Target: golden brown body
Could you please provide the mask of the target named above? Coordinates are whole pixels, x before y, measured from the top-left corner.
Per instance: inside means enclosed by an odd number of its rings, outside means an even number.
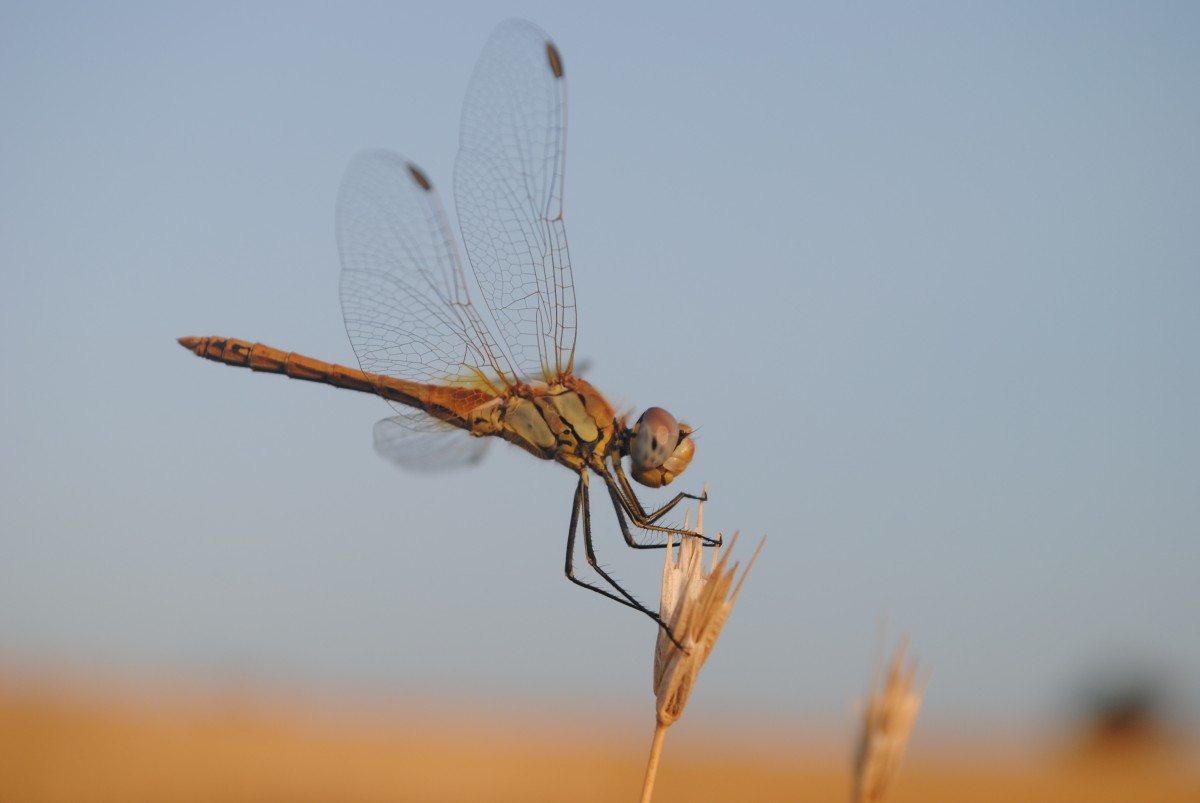
[[[420,409],[448,424],[467,430],[474,436],[498,436],[543,459],[552,459],[578,471],[586,466],[602,471],[604,460],[620,425],[607,401],[586,381],[569,374],[558,383],[514,386],[500,395],[482,389],[431,385],[375,374],[242,340],[218,337],[181,337],[179,343],[201,357],[226,364],[378,395],[385,399]]]

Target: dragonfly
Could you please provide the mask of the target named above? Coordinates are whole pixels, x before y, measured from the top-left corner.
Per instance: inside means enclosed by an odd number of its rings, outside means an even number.
[[[382,396],[396,413],[374,425],[374,446],[379,453],[405,468],[449,468],[478,462],[492,437],[501,438],[539,458],[557,462],[578,475],[567,536],[565,571],[568,580],[649,616],[670,634],[662,619],[622,587],[597,561],[593,542],[589,490],[591,473],[603,480],[626,544],[639,550],[667,546],[639,541],[633,529],[699,537],[709,546],[721,541],[662,524],[665,515],[685,499],[703,500],[707,494],[679,493],[658,508],[648,509],[638,500],[622,462],[628,457],[633,481],[650,488],[666,487],[687,468],[694,455],[693,430],[660,407],[649,407],[632,425],[590,383],[574,373],[577,318],[574,284],[563,216],[566,101],[563,59],[547,35],[531,23],[509,20],[493,32],[473,73],[464,105],[454,180],[455,201],[465,249],[483,305],[475,305],[447,217],[434,185],[418,167],[390,151],[363,152],[350,163],[340,189],[336,219],[341,264],[340,293],[346,329],[360,366],[359,370],[242,340],[215,336],[178,338],[180,344],[204,359]],[[575,575],[576,536],[582,527],[584,558],[604,586]]]

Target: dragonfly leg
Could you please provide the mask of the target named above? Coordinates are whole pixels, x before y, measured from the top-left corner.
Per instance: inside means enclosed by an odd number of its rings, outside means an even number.
[[[654,548],[664,546],[663,544],[646,545],[637,543],[628,529],[626,521],[621,514],[622,509],[639,529],[670,533],[700,538],[705,546],[719,546],[722,542],[720,536],[713,538],[695,533],[694,531],[660,525],[656,522],[685,499],[705,501],[708,494],[697,495],[686,493],[680,493],[661,507],[649,513],[645,511],[632,489],[619,462],[613,461],[616,478],[608,470],[602,473],[618,513],[618,517],[626,542],[631,546],[637,548]]]
[[[637,549],[649,549],[664,548],[668,546],[666,542],[646,544],[640,543],[635,539],[627,521],[623,502],[617,489],[612,484],[608,484],[608,489],[620,527],[621,532],[628,546]]]
[[[621,489],[622,496],[627,502],[627,509],[631,509],[631,517],[640,525],[644,523],[654,523],[684,499],[689,499],[699,501],[706,501],[708,497],[706,490],[699,495],[683,492],[678,493],[668,502],[652,512],[646,512],[637,497],[620,460],[612,460],[613,468]]]
[[[599,566],[596,559],[592,540],[588,486],[588,477],[585,469],[581,474],[575,495],[567,543],[565,562],[565,572],[568,579],[574,583],[643,613],[656,622],[667,634],[676,645],[683,648],[669,627],[661,618],[659,614],[647,608],[638,601]],[[585,555],[589,566],[612,587],[619,595],[574,576],[574,557],[575,539],[582,511]],[[626,525],[622,522],[623,530]]]

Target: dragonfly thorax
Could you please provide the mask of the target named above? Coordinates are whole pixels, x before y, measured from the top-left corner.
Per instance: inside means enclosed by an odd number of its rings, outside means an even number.
[[[507,394],[475,409],[466,415],[460,425],[478,436],[497,435],[539,457],[556,461],[576,470],[603,461],[611,446],[617,428],[613,410],[600,393],[584,380],[568,375],[556,382],[521,385],[510,389]]]

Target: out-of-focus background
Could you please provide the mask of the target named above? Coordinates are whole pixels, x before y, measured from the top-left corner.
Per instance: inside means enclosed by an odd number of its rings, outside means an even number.
[[[664,758],[663,783],[693,760],[710,796],[744,776],[810,789],[844,783],[854,710],[883,645],[908,632],[930,683],[909,755],[909,793],[930,798],[929,767],[996,768],[1004,760],[1076,773],[1080,756],[1140,755],[1137,766],[1196,790],[1200,603],[1200,313],[1200,9],[1189,3],[1014,3],[990,9],[951,3],[827,9],[791,4],[316,4],[0,3],[0,743],[0,800],[134,796],[122,767],[153,766],[139,780],[217,777],[205,800],[239,795],[279,773],[285,800],[318,793],[322,766],[343,795],[456,799],[445,787],[397,787],[390,772],[489,781],[493,801],[520,744],[556,754],[573,790],[635,789],[650,722],[651,622],[568,584],[560,574],[574,478],[501,443],[480,467],[456,474],[402,474],[372,454],[370,424],[391,411],[378,399],[201,362],[174,343],[178,335],[229,335],[356,365],[342,326],[332,208],[344,166],[363,147],[394,148],[423,167],[450,203],[459,109],[476,56],[502,17],[525,16],[548,30],[564,55],[571,97],[566,206],[587,378],[625,409],[660,404],[699,428],[697,456],[680,487],[710,486],[706,528],[770,539]],[[655,602],[661,555],[626,549],[605,506],[595,506],[600,559],[645,600]],[[961,799],[987,788],[1025,795],[1036,782],[1012,774],[954,788]]]

